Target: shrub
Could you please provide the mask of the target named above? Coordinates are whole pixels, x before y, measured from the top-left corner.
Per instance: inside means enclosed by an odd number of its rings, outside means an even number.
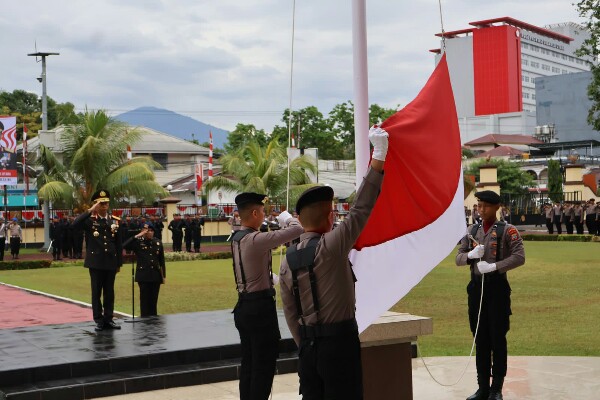
[[[524,241],[559,241],[582,242],[587,242],[596,241],[600,242],[600,239],[596,240],[596,238],[592,235],[581,235],[577,234],[567,235],[569,234],[563,235],[564,234],[559,235],[547,234],[549,235],[531,234],[523,234],[522,237]]]
[[[38,260],[34,261],[4,261],[0,262],[0,270],[20,270],[33,269],[48,268],[52,266],[52,261],[48,260]]]

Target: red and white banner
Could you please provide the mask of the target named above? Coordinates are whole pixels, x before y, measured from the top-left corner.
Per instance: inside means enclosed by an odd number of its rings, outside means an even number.
[[[357,320],[361,331],[393,306],[452,251],[466,231],[463,202],[463,191],[460,136],[454,100],[446,60],[444,56],[423,89],[412,102],[385,121],[382,126],[389,134],[389,150],[386,157],[384,182],[376,204],[365,228],[356,243],[350,257],[356,276]]]
[[[203,178],[203,168],[202,164],[198,163],[195,167],[195,173],[196,183],[195,192],[196,204],[201,206],[202,204],[202,197],[201,197]]]
[[[0,116],[0,121],[2,129],[0,140],[0,144],[4,149],[9,151],[15,154],[17,142],[16,137],[16,117],[8,116]]]
[[[210,131],[209,134],[209,152],[208,173],[208,179],[211,180],[213,176],[213,142],[212,131]]]
[[[18,181],[18,179],[17,170],[6,170],[0,169],[0,186],[3,185],[17,185]]]

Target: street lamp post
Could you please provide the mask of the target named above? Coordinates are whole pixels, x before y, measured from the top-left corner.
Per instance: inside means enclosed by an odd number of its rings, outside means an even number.
[[[42,74],[38,81],[41,77],[42,89],[42,130],[48,130],[47,103],[46,80],[46,57],[53,55],[59,55],[59,53],[49,52],[37,52],[26,54],[29,56],[41,57],[42,61]],[[44,200],[43,206],[44,232],[44,245],[41,251],[46,251],[50,245],[49,229],[50,223],[50,210],[48,201]]]

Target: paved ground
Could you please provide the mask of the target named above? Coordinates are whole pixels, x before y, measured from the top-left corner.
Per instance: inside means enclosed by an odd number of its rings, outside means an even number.
[[[89,321],[91,320],[92,313],[90,308],[40,295],[35,294],[19,289],[12,288],[4,285],[0,285],[0,329],[40,325],[45,325]]]
[[[503,393],[505,400],[542,400],[600,399],[600,357],[509,357],[509,368]],[[456,386],[444,387],[434,382],[424,367],[421,360],[413,360],[413,396],[414,400],[427,399],[463,400],[474,392],[476,379],[475,367],[472,361],[462,380]],[[109,397],[104,400],[190,400],[194,399],[211,400],[230,400],[239,399],[237,381],[212,384]],[[425,359],[432,373],[441,383],[453,383],[458,379],[467,361],[468,357],[437,357]],[[272,400],[299,400],[297,374],[288,374],[275,377]]]

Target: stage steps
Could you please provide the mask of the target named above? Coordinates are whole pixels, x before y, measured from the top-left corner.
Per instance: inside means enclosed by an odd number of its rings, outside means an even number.
[[[58,365],[25,371],[0,372],[0,400],[23,400],[88,399],[154,390],[219,382],[239,379],[240,355],[239,344],[220,348],[200,349],[144,355],[132,357],[116,358],[106,361],[75,363],[67,365]],[[283,374],[297,372],[297,354],[293,340],[285,339],[280,342],[281,353],[277,363],[277,374]]]

